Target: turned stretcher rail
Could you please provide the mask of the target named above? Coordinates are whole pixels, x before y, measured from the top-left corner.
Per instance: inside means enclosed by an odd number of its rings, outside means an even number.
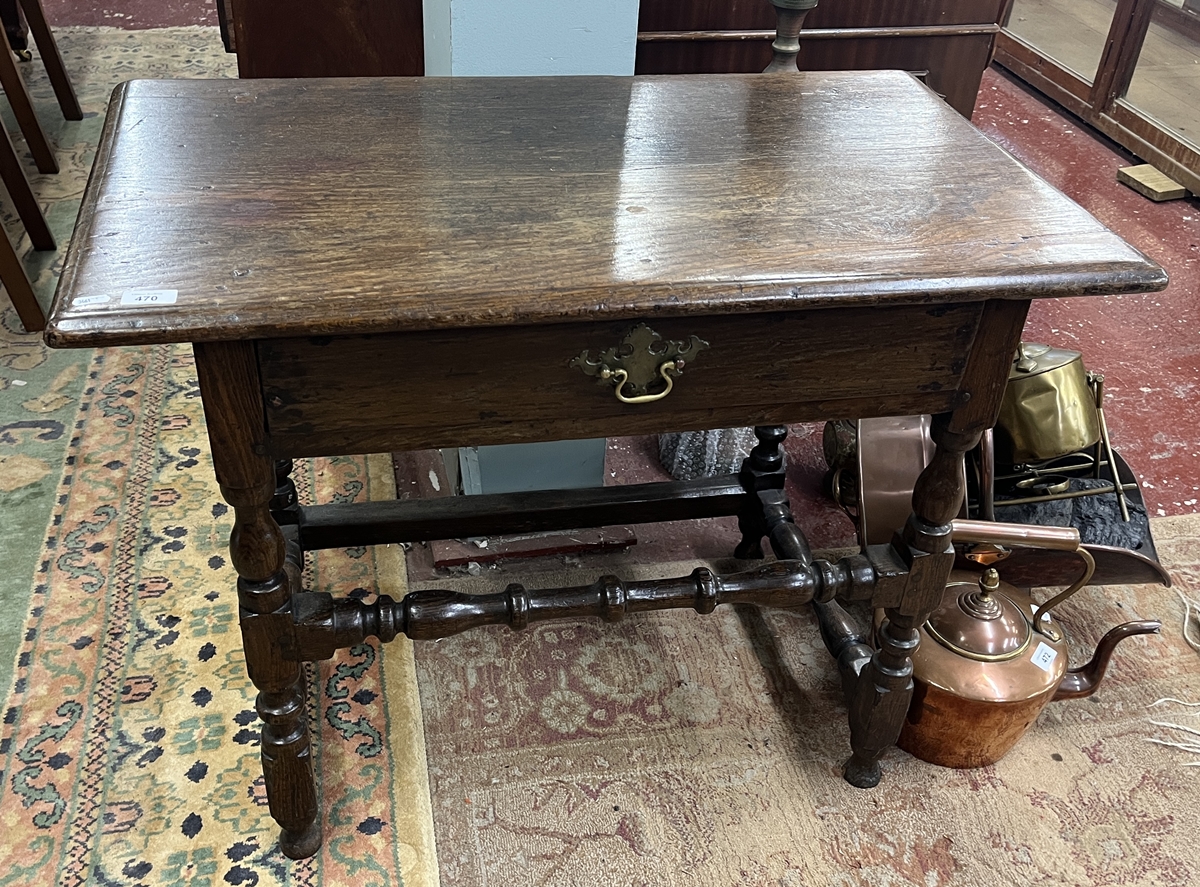
[[[536,622],[594,617],[617,623],[630,614],[663,609],[692,609],[708,615],[720,604],[743,603],[792,608],[873,586],[877,578],[867,558],[857,555],[833,562],[776,561],[723,577],[706,568],[698,568],[686,577],[626,582],[614,576],[603,576],[586,586],[532,591],[513,583],[503,591],[485,594],[468,594],[442,589],[413,591],[398,602],[383,594],[371,603],[319,593],[301,593],[293,595],[290,640],[283,648],[286,658],[313,661],[331,657],[336,650],[356,644],[373,635],[386,643],[401,633],[415,640],[445,637],[485,625],[507,625],[518,631]]]

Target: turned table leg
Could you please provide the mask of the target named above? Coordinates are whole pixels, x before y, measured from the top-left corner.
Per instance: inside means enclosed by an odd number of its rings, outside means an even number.
[[[785,460],[782,445],[788,434],[786,426],[755,426],[754,431],[758,442],[744,461],[738,477],[746,493],[745,502],[737,518],[742,538],[735,550],[735,557],[743,559],[760,559],[764,556],[762,539],[770,534],[766,510],[772,507],[781,507],[786,510],[788,505],[784,492],[785,474]]]
[[[878,647],[862,671],[849,700],[852,755],[843,772],[848,782],[860,788],[872,787],[880,781],[880,759],[884,751],[896,743],[912,698],[912,656],[919,644],[918,630],[941,600],[954,561],[950,523],[958,513],[964,492],[960,470],[965,453],[978,442],[980,433],[954,434],[946,429],[951,416],[935,417],[934,438],[937,447],[933,460],[918,479],[913,497],[914,509],[901,537],[906,550],[901,553],[909,568],[902,604],[885,609],[886,619],[877,631]]]
[[[230,543],[231,560],[238,574],[240,617],[248,674],[259,691],[256,707],[262,722],[262,762],[270,812],[282,828],[280,847],[287,856],[300,859],[316,852],[322,841],[306,711],[307,686],[302,663],[283,659],[281,645],[290,632],[292,595],[298,591],[298,569],[287,569],[285,536],[272,513],[273,506],[285,511],[291,503],[280,501],[280,488],[287,500],[287,465],[277,474],[276,464],[266,455],[265,430],[253,343],[225,343],[197,343],[194,348],[216,475],[224,498],[234,509],[235,521]]]
[[[845,780],[858,787],[872,787],[880,781],[880,757],[898,738],[913,694],[912,655],[919,646],[918,629],[941,602],[954,560],[950,526],[963,501],[962,463],[966,452],[977,444],[983,432],[995,424],[1012,359],[1020,337],[1029,302],[994,300],[985,303],[976,330],[976,338],[961,379],[955,411],[935,417],[932,432],[936,453],[913,487],[913,514],[893,546],[908,570],[900,602],[885,608],[885,619],[878,632],[879,645],[849,692],[852,755],[844,769]]]
[[[296,488],[291,476],[294,465],[293,460],[288,459],[274,461],[275,488],[270,503],[270,508],[272,515],[279,524],[292,524],[298,522],[299,506]]]

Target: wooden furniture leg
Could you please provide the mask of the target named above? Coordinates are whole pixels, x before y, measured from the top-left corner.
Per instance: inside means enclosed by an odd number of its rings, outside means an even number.
[[[41,250],[55,249],[55,241],[27,178],[17,158],[14,148],[6,130],[0,125],[0,179],[4,183],[35,248]],[[46,323],[45,315],[37,301],[30,282],[15,250],[5,234],[0,236],[0,277],[27,333],[44,330]]]
[[[966,452],[976,446],[983,432],[995,424],[1011,363],[1024,324],[1029,302],[994,300],[986,304],[978,326],[976,346],[972,349],[959,389],[958,406],[953,412],[934,417],[933,437],[936,447],[934,457],[918,479],[913,492],[913,513],[893,548],[909,570],[899,604],[885,607],[886,618],[877,633],[880,644],[849,692],[851,742],[853,753],[844,770],[846,780],[857,787],[872,787],[880,781],[880,755],[897,741],[912,695],[912,656],[919,644],[918,630],[941,601],[954,560],[950,523],[958,513],[963,496],[962,465]]]
[[[239,576],[237,587],[248,674],[259,691],[256,706],[262,725],[262,761],[270,813],[281,826],[280,847],[289,858],[312,856],[322,841],[306,711],[307,685],[302,663],[283,659],[282,644],[291,634],[292,596],[299,591],[299,570],[287,566],[285,534],[269,510],[279,482],[274,461],[266,453],[262,400],[252,342],[196,343],[194,349],[215,471],[224,499],[234,508],[235,520],[230,542],[231,560]]]
[[[759,442],[744,461],[738,478],[746,492],[745,503],[738,515],[738,522],[742,537],[735,550],[735,557],[743,559],[759,559],[763,557],[762,539],[769,535],[768,508],[782,506],[787,509],[787,501],[783,492],[785,477],[782,445],[787,435],[787,426],[758,426],[753,429]]]
[[[0,125],[0,178],[8,192],[35,249],[42,250],[52,250],[56,248],[55,240],[18,158],[10,138],[6,130]]]
[[[844,769],[845,780],[860,788],[874,787],[881,778],[880,757],[897,741],[913,692],[911,657],[919,645],[918,630],[941,600],[954,560],[950,537],[950,522],[957,512],[962,493],[960,475],[963,456],[978,440],[978,433],[935,437],[937,448],[933,460],[919,478],[914,496],[914,513],[905,528],[901,556],[909,570],[901,604],[884,609],[887,617],[877,631],[878,648],[863,668],[849,698],[852,755]]]
[[[83,114],[52,32],[47,22],[40,0],[20,0],[27,21],[43,60],[52,86],[65,119],[70,120],[83,120]]]
[[[6,235],[0,232],[0,278],[24,327],[27,332],[39,332],[46,327],[46,317],[35,297],[32,287],[15,251]]]
[[[16,67],[12,52],[5,48],[0,54],[0,83],[29,146],[38,170],[43,173],[57,173],[59,169],[53,150],[42,128],[34,110],[30,95]]]
[[[291,477],[294,462],[290,459],[283,459],[274,461],[274,469],[276,481],[276,487],[270,503],[270,510],[276,522],[282,525],[294,524],[298,522],[299,508],[296,488]]]
[[[28,27],[19,7],[17,0],[0,0],[0,21],[3,25],[8,42],[15,53],[27,52],[28,40]]]

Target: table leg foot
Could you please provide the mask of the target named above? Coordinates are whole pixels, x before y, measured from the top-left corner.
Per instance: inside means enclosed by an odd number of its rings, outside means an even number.
[[[279,673],[291,669],[291,682],[280,690],[259,692],[257,711],[263,722],[261,734],[263,772],[270,814],[282,828],[281,847],[287,856],[295,858],[311,855],[321,844],[321,834],[309,731],[305,707],[308,685],[300,663],[277,661],[272,669]]]
[[[761,530],[757,527],[747,527],[743,519],[739,517],[739,529],[742,533],[742,539],[735,548],[734,554],[735,558],[745,560],[761,560],[765,556],[762,541],[763,536]]]
[[[279,841],[280,850],[290,859],[298,860],[310,857],[320,849],[323,839],[322,829],[319,821],[314,821],[306,831],[298,833],[291,832],[285,829],[281,830]]]
[[[863,788],[874,787],[880,780],[879,761],[885,751],[897,742],[910,704],[913,690],[911,653],[915,651],[919,642],[919,636],[915,628],[905,624],[905,618],[889,610],[888,615],[897,621],[884,621],[878,629],[879,647],[864,666],[852,691],[849,701],[849,718],[853,755],[845,767],[844,776],[850,784]]]
[[[308,687],[304,664],[284,658],[282,649],[292,633],[292,598],[299,589],[298,545],[273,520],[266,501],[255,504],[236,504],[231,554],[239,574],[238,593],[242,636],[248,676],[259,691],[255,706],[261,722],[261,759],[270,814],[282,828],[287,844],[283,850],[289,855],[310,856],[320,845],[317,796],[306,707]],[[257,581],[253,577],[271,569],[268,579]],[[227,491],[226,499],[239,498]]]
[[[882,769],[878,760],[866,760],[855,754],[846,763],[843,770],[844,779],[850,784],[858,788],[865,789],[874,788],[881,781]]]

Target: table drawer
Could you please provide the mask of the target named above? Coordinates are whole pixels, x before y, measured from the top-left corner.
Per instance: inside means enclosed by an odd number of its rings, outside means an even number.
[[[272,452],[278,456],[321,455],[593,437],[769,423],[944,411],[951,408],[983,307],[981,302],[947,306],[864,307],[746,315],[648,318],[644,322],[663,339],[687,342],[694,335],[708,345],[688,360],[668,396],[651,403],[629,404],[617,400],[612,382],[587,375],[570,361],[586,350],[593,357],[621,343],[638,321],[569,324],[260,341],[258,352]]]

